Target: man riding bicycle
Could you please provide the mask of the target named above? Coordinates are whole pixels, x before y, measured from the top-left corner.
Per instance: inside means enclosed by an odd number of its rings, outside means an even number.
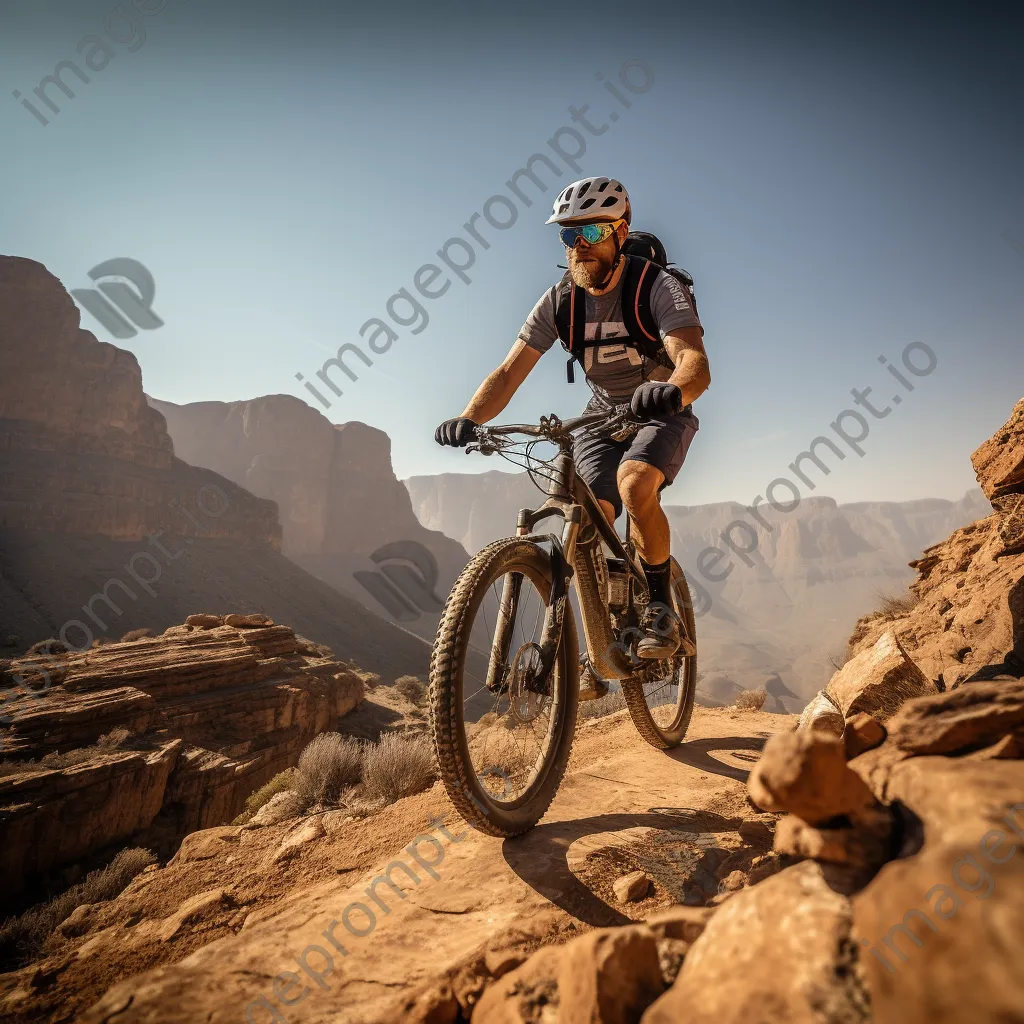
[[[503,363],[484,380],[460,416],[441,423],[434,436],[440,445],[464,446],[473,440],[475,427],[499,416],[540,358],[560,337],[582,366],[593,393],[586,411],[604,409],[626,401],[642,424],[629,438],[586,430],[575,436],[573,456],[578,472],[595,494],[609,522],[614,522],[625,505],[634,525],[633,534],[650,591],[650,604],[640,620],[644,634],[635,647],[638,657],[656,660],[672,656],[681,644],[679,621],[670,613],[670,530],[658,493],[675,479],[699,425],[690,405],[706,390],[711,380],[700,321],[688,290],[672,275],[633,254],[627,239],[631,217],[629,196],[619,181],[606,177],[588,177],[567,186],[559,195],[547,223],[560,225],[560,238],[567,251],[569,279],[545,292],[535,305]],[[629,295],[635,308],[623,310],[624,277],[632,273]],[[657,327],[654,335],[646,338],[645,319]],[[646,316],[640,316],[641,296]]]

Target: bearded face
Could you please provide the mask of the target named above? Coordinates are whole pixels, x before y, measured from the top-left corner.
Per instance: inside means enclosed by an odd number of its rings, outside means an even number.
[[[568,251],[568,267],[571,278],[576,285],[585,288],[594,288],[607,279],[611,272],[616,258],[615,236],[611,236],[600,243],[589,245],[582,241],[578,242],[573,249]]]

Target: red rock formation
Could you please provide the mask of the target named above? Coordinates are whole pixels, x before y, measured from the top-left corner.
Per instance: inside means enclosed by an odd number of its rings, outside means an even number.
[[[295,397],[274,395],[236,403],[205,402],[179,406],[149,398],[151,405],[165,416],[177,453],[189,462],[212,469],[252,492],[277,502],[283,524],[283,553],[312,573],[379,613],[392,616],[354,576],[358,570],[381,578],[379,568],[369,557],[378,549],[396,542],[412,542],[427,549],[438,565],[438,578],[432,590],[438,600],[412,601],[407,612],[398,617],[405,627],[432,640],[440,607],[458,572],[469,558],[458,542],[422,525],[413,512],[409,493],[392,471],[390,438],[382,431],[357,421],[336,425]]]
[[[5,255],[0,258],[0,424],[0,527],[100,535],[123,540],[140,540],[159,531],[175,537],[197,532],[181,511],[213,510],[204,519],[203,535],[280,547],[280,529],[273,504],[251,495],[210,472],[190,466],[177,459],[163,420],[145,401],[139,365],[133,354],[100,341],[79,326],[79,311],[59,281],[39,263]]]
[[[1024,493],[1024,398],[1016,404],[1007,423],[991,438],[980,446],[972,455],[972,462],[980,485],[989,500],[1005,495]]]
[[[316,734],[336,728],[338,720],[362,700],[364,677],[323,649],[268,621],[266,625],[237,628],[225,625],[173,627],[160,636],[104,645],[82,652],[27,656],[9,663],[0,742],[7,763],[0,784],[0,822],[5,840],[0,851],[0,869],[6,881],[3,899],[10,902],[32,878],[145,832],[166,838],[229,821],[240,812],[246,798],[273,775],[296,762],[303,746]],[[97,747],[96,740],[116,729],[127,729],[137,750]],[[79,750],[65,766],[49,767],[35,759]]]

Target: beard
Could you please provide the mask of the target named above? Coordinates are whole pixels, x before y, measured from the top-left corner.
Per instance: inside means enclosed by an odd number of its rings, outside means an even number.
[[[614,258],[610,256],[604,257],[599,256],[591,250],[588,254],[594,262],[580,262],[577,255],[578,249],[572,249],[568,255],[568,267],[571,278],[575,285],[585,288],[592,288],[597,286],[608,278],[614,266]]]

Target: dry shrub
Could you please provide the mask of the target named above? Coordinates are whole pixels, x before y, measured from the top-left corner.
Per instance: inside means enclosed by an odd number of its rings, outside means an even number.
[[[101,735],[97,740],[95,745],[99,750],[108,751],[119,749],[132,735],[129,729],[118,727],[105,734]]]
[[[763,707],[768,697],[767,691],[763,689],[757,690],[743,690],[738,693],[734,701],[734,705],[737,709],[751,711],[760,711]]]
[[[106,867],[90,872],[83,881],[45,903],[33,907],[16,917],[7,919],[0,927],[0,963],[12,967],[31,960],[39,953],[48,936],[80,906],[112,900],[122,892],[135,877],[157,860],[151,851],[139,848],[121,850]]]
[[[279,773],[250,795],[246,800],[245,806],[248,817],[254,815],[275,796],[280,793],[293,790],[296,784],[297,770],[293,767]],[[236,819],[236,823],[242,823]]]
[[[396,679],[393,685],[398,692],[416,706],[422,704],[426,697],[427,687],[416,675],[405,675]]]
[[[583,719],[591,719],[603,717],[626,708],[625,698],[621,690],[617,689],[596,700],[584,702],[580,707],[580,714]]]
[[[336,733],[323,733],[314,738],[304,749],[299,758],[297,779],[293,788],[308,801],[306,806],[336,803],[345,787],[358,783],[363,773],[364,745],[356,739]]]
[[[55,751],[42,755],[38,765],[44,769],[61,769],[85,763],[100,754],[113,752],[123,749],[145,749],[150,745],[141,739],[134,739],[131,731],[122,727],[117,727],[102,735],[90,747],[76,748],[62,753]]]
[[[363,760],[363,787],[368,797],[382,799],[393,800],[420,792],[432,785],[437,776],[432,742],[425,736],[405,736],[395,733],[388,733],[381,736],[379,742],[366,748]]]
[[[914,609],[920,600],[918,596],[909,591],[901,595],[886,594],[879,591],[876,595],[879,602],[877,613],[886,620],[891,620],[899,618],[907,614]]]

